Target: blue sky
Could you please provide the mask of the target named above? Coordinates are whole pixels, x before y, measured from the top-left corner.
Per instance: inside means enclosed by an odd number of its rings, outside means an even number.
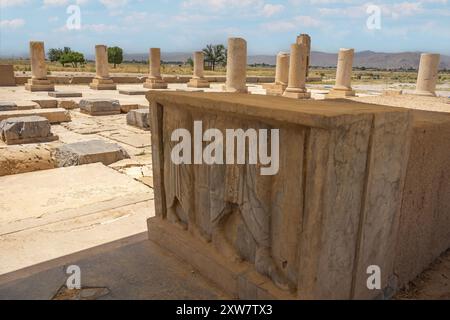
[[[67,46],[87,54],[93,54],[95,44],[118,45],[129,53],[144,53],[151,47],[161,47],[164,52],[188,52],[200,49],[209,43],[225,43],[228,36],[240,36],[247,39],[249,54],[274,54],[281,50],[287,50],[298,33],[309,33],[312,37],[313,50],[335,52],[341,47],[354,47],[357,51],[368,50],[388,52],[411,51],[426,51],[450,55],[450,0],[379,1],[341,0],[196,0],[0,0],[0,55],[22,55],[28,53],[28,40],[44,40],[47,48]],[[69,30],[65,24],[70,15],[66,11],[70,5],[79,5],[81,17],[81,29]],[[366,13],[369,5],[376,5],[380,13],[380,29],[369,29],[366,22],[373,12]]]

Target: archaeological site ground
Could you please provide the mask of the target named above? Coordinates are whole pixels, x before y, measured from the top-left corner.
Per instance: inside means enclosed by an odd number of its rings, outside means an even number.
[[[414,68],[380,68],[360,67],[361,53],[353,48],[339,48],[331,66],[318,65],[314,33],[288,32],[290,40],[281,47],[267,43],[275,54],[272,64],[250,63],[252,39],[222,33],[225,45],[209,49],[224,53],[216,61],[208,48],[197,47],[186,61],[168,61],[165,47],[148,44],[146,61],[123,60],[122,48],[108,46],[99,34],[86,57],[77,61],[78,52],[62,49],[59,60],[53,60],[51,47],[32,32],[17,50],[28,52],[21,56],[0,54],[0,300],[373,300],[450,300],[450,80],[446,52],[417,51]],[[75,47],[76,40],[66,39],[62,42]]]

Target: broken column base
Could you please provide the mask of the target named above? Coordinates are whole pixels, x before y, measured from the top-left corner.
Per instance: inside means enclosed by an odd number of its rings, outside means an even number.
[[[210,83],[204,78],[193,78],[188,82],[187,86],[193,88],[210,88]]]
[[[148,78],[144,84],[143,85],[144,88],[153,89],[167,89],[168,87],[167,83],[161,79],[156,79]]]
[[[53,83],[52,84],[49,80],[33,79],[29,79],[27,83],[25,85],[25,89],[32,92],[43,91],[55,91],[55,87]]]
[[[116,90],[117,88],[116,84],[114,83],[112,79],[105,79],[95,78],[91,81],[93,82],[89,84],[89,87],[94,90]]]
[[[348,97],[352,97],[356,95],[354,90],[347,90],[333,89],[326,95],[326,99],[344,98]]]
[[[271,83],[272,84],[263,84],[263,88],[266,89],[266,93],[267,95],[276,96],[282,96],[285,91],[287,87],[287,85]]]
[[[52,141],[58,140],[58,136],[56,136],[51,133],[51,126],[49,120],[43,117],[37,116],[28,116],[24,117],[9,118],[0,122],[0,138],[8,145],[51,142]]]
[[[157,244],[164,249],[174,254],[180,259],[188,263],[202,275],[217,285],[229,295],[235,298],[245,300],[292,300],[297,298],[288,291],[284,291],[275,286],[271,280],[257,272],[251,264],[247,262],[234,262],[227,259],[217,253],[212,244],[208,243],[197,238],[188,231],[183,230],[169,222],[164,221],[157,217],[147,219],[149,240]]]
[[[416,90],[411,94],[422,96],[436,97],[436,93],[435,92],[420,90]]]
[[[311,98],[311,94],[309,92],[303,91],[292,90],[292,92],[288,87],[283,94],[283,97],[298,99],[307,99]]]

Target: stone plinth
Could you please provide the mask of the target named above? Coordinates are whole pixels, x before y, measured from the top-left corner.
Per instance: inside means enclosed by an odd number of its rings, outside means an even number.
[[[121,147],[118,144],[108,143],[102,140],[92,140],[90,141],[86,141],[68,144],[66,144],[56,149],[54,156],[58,167],[67,167],[100,162],[105,165],[109,165],[118,161],[125,159],[130,158],[126,151]]]
[[[188,263],[188,271],[193,267],[235,298],[250,299],[276,298],[305,299],[350,299],[384,297],[392,282],[399,213],[410,140],[410,110],[342,100],[296,100],[270,96],[215,93],[152,92],[146,95],[151,104],[152,150],[156,216],[148,220],[149,238]],[[273,161],[238,164],[228,163],[210,165],[198,158],[179,164],[172,162],[174,152],[179,155],[179,140],[171,141],[173,130],[183,129],[191,134],[194,150],[200,142],[200,150],[192,152],[192,156],[204,154],[226,155],[226,146],[235,151],[236,144],[226,138],[226,129],[257,130],[253,137],[261,136],[256,144],[261,152],[269,142]],[[367,290],[367,268],[373,264],[381,267],[381,290]],[[225,149],[211,148],[210,142],[201,142],[203,132],[222,133]],[[262,175],[261,168],[277,167],[272,175]],[[249,149],[240,151],[248,154]]]
[[[292,44],[291,47],[290,61],[288,85],[282,96],[296,99],[306,99],[311,97],[311,94],[307,92],[306,85],[306,67],[307,49],[306,45],[302,44]]]
[[[43,109],[52,108],[57,108],[58,106],[58,100],[54,99],[34,99],[30,101],[32,101],[38,104],[40,108],[45,108]]]
[[[247,56],[247,44],[245,40],[241,38],[228,38],[227,65],[227,71],[226,78],[225,91],[229,92],[242,93],[247,93],[246,80]]]
[[[187,85],[188,87],[197,88],[209,88],[210,86],[209,82],[208,81],[204,76],[204,53],[201,51],[199,51],[194,53],[193,57],[194,65],[194,72],[193,77],[189,82]]]
[[[25,117],[9,118],[0,122],[0,137],[6,144],[11,145],[19,144],[40,143],[54,141],[59,138],[51,133],[51,127],[50,123],[46,118],[37,116],[29,116]]]
[[[90,84],[89,87],[94,90],[115,90],[118,88],[114,82],[110,77],[109,72],[108,55],[107,46],[103,45],[96,45],[95,49],[96,59],[96,75]]]
[[[423,53],[425,54],[421,54],[420,63],[416,87],[414,94],[418,95],[431,96],[436,96],[435,90],[438,77],[438,70],[440,58],[440,54]]]
[[[121,108],[120,104],[118,100],[108,99],[84,99],[79,102],[80,112],[88,114],[92,116],[113,115],[121,113]]]
[[[149,109],[147,108],[145,109],[140,109],[132,110],[127,113],[126,121],[127,119],[127,124],[144,130],[150,130],[150,120]]]
[[[166,82],[162,79],[161,74],[161,68],[160,64],[161,60],[161,53],[160,48],[151,48],[149,54],[149,61],[150,69],[149,76],[144,84],[144,88],[153,89],[167,89],[168,86]]]
[[[45,61],[45,55],[44,42],[40,42],[32,41],[30,44],[30,53],[31,69],[32,77],[25,85],[25,89],[33,92],[38,91],[55,91],[54,84],[50,82],[47,78],[47,69]]]
[[[14,71],[13,65],[0,64],[0,86],[16,86]]]
[[[338,56],[338,59],[336,75],[336,81],[335,85],[331,91],[327,94],[326,98],[343,98],[356,95],[351,86],[352,69],[354,53],[354,49],[340,49]]]

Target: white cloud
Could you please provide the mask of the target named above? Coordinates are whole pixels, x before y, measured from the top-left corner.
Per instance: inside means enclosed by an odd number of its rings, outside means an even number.
[[[297,16],[291,19],[275,21],[268,23],[263,24],[262,27],[265,30],[271,32],[285,32],[290,31],[297,30],[302,27],[319,27],[323,25],[321,21],[310,16]]]
[[[11,20],[0,20],[0,27],[7,29],[16,29],[21,27],[26,24],[24,19],[13,19]]]
[[[285,7],[283,5],[277,4],[265,4],[263,8],[262,9],[262,15],[267,16],[265,17],[270,17],[274,15],[283,11]]]
[[[109,9],[113,9],[125,6],[128,2],[128,0],[100,0],[101,3]]]
[[[44,6],[48,7],[49,6],[61,6],[66,5],[70,2],[67,0],[44,0],[43,2]]]
[[[30,1],[28,0],[0,0],[0,7],[10,7],[23,5],[28,3]]]
[[[187,0],[182,2],[182,8],[191,8],[196,7],[205,8],[212,11],[222,11],[227,9],[258,8],[262,8],[264,5],[264,0]]]

